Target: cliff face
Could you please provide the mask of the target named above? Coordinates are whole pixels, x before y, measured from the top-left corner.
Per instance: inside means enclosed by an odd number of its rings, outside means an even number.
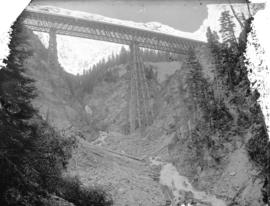
[[[36,81],[35,84],[37,90],[38,95],[35,99],[33,103],[36,108],[38,108],[40,114],[43,118],[47,120],[49,124],[60,130],[64,130],[70,127],[77,127],[85,125],[85,121],[81,118],[81,113],[83,109],[80,102],[75,97],[69,79],[73,77],[67,73],[58,64],[55,69],[51,67],[48,62],[48,53],[47,49],[43,46],[37,37],[33,33],[32,38],[32,45],[34,49],[33,56],[27,61],[28,67],[27,74]]]
[[[207,139],[203,139],[208,131],[203,128],[197,131],[197,139],[191,138],[191,133],[196,125],[186,102],[185,89],[185,80],[187,71],[184,64],[175,62],[151,63],[146,63],[147,67],[152,67],[154,75],[148,78],[155,116],[155,120],[142,135],[138,133],[127,135],[125,131],[127,120],[127,94],[128,82],[125,65],[120,65],[112,69],[116,75],[115,81],[102,81],[96,86],[91,94],[83,93],[79,99],[77,93],[80,87],[76,77],[70,76],[61,69],[51,69],[47,62],[47,52],[35,36],[33,36],[33,44],[36,49],[33,57],[29,61],[29,75],[36,80],[36,86],[38,90],[38,97],[33,101],[43,118],[58,129],[69,129],[81,133],[79,148],[75,150],[67,172],[71,175],[77,175],[85,185],[100,185],[106,188],[113,196],[116,205],[142,205],[153,206],[164,204],[167,199],[176,204],[186,199],[192,199],[200,205],[210,205],[221,206],[230,204],[247,205],[263,205],[261,201],[261,191],[262,183],[257,176],[257,171],[250,161],[244,145],[251,135],[248,128],[240,132],[231,130],[225,134],[216,133],[210,137],[215,142],[209,147]],[[213,79],[209,55],[204,51],[199,51],[198,56],[203,66],[203,71],[206,77]],[[39,65],[38,70],[32,69],[34,65]],[[225,137],[226,141],[221,141],[220,136]]]

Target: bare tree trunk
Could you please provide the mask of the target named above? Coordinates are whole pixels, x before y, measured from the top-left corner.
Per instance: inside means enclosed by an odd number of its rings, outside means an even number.
[[[243,24],[237,15],[232,5],[231,5],[231,3],[230,3],[230,7],[234,16],[238,22],[241,27],[241,28],[244,28],[244,26]],[[229,1],[230,2],[230,1]]]
[[[251,14],[251,12],[249,4],[249,0],[245,0],[246,2],[249,14],[249,19],[252,15]]]

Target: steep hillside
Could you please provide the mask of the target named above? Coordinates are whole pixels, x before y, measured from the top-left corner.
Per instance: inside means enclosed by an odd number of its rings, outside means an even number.
[[[115,152],[119,155],[142,161],[154,171],[153,181],[160,181],[160,187],[165,199],[174,202],[192,201],[202,205],[227,205],[231,204],[250,205],[263,205],[261,189],[263,185],[262,179],[257,177],[258,171],[249,158],[245,145],[250,137],[250,132],[233,133],[233,128],[224,134],[218,134],[212,137],[215,142],[212,148],[207,147],[207,139],[201,139],[205,134],[198,133],[198,140],[191,138],[191,133],[196,127],[192,114],[186,104],[186,98],[181,90],[185,88],[184,84],[187,71],[184,64],[168,63],[151,64],[154,71],[153,79],[149,80],[152,90],[155,113],[155,121],[145,132],[142,136],[138,133],[131,135],[125,135],[124,127],[126,120],[126,94],[127,84],[124,71],[115,83],[100,83],[85,101],[90,111],[89,118],[93,118],[98,123],[100,130],[98,139],[91,144],[104,149]],[[197,54],[202,61],[205,76],[212,80],[211,65],[206,59],[207,51],[202,51],[203,55]],[[120,185],[116,184],[114,179],[118,175],[108,173],[111,179],[106,180],[112,184],[115,192],[121,189]],[[135,198],[137,189],[125,189],[125,202],[131,194]],[[94,169],[95,178],[92,179],[92,183],[100,181],[98,165]],[[155,197],[155,193],[140,194],[142,202],[147,202],[147,196]],[[88,178],[88,173],[81,174],[88,167],[84,165],[77,171],[84,178]],[[220,135],[224,136],[230,141],[220,141]],[[137,205],[135,200],[127,205]],[[197,132],[208,132],[202,129]],[[78,159],[79,164],[84,160]],[[110,170],[116,167],[109,166]],[[131,171],[126,178],[130,177]],[[119,171],[120,177],[123,174]],[[172,68],[165,71],[166,68]]]
[[[84,185],[97,185],[106,189],[112,196],[116,205],[130,206],[145,205],[150,206],[165,205],[166,201],[174,205],[194,202],[200,205],[222,206],[227,205],[263,205],[261,190],[263,183],[259,177],[257,168],[251,163],[245,146],[251,135],[249,129],[243,127],[241,131],[235,131],[236,127],[232,126],[225,133],[210,133],[209,139],[205,138],[209,132],[207,128],[199,127],[194,116],[199,116],[190,109],[186,83],[189,70],[186,62],[160,62],[156,63],[146,62],[148,84],[150,88],[151,100],[155,116],[154,122],[142,134],[138,132],[127,135],[126,129],[127,119],[127,100],[128,77],[125,65],[119,65],[109,69],[111,73],[98,81],[91,92],[86,92],[81,89],[80,78],[66,74],[62,68],[52,69],[46,62],[47,51],[34,35],[33,44],[36,49],[36,53],[28,63],[31,69],[38,63],[40,70],[30,69],[29,75],[35,79],[38,90],[38,96],[33,104],[38,107],[41,114],[49,123],[59,129],[67,129],[78,134],[79,147],[73,151],[73,156],[70,162],[67,173],[73,176],[78,176],[82,181]],[[203,74],[210,83],[214,78],[212,71],[214,67],[211,63],[210,51],[204,48],[196,53],[202,67]],[[231,111],[235,112],[236,108],[228,106]],[[238,115],[235,121],[237,125]]]
[[[250,131],[238,133],[237,131],[224,134],[215,133],[211,138],[213,142],[203,138],[208,134],[207,128],[200,128],[196,127],[192,114],[184,101],[184,98],[179,97],[179,93],[171,94],[171,98],[176,98],[180,101],[175,108],[177,108],[174,112],[175,116],[175,120],[172,124],[173,129],[172,133],[174,137],[173,140],[168,147],[170,156],[170,159],[180,173],[188,178],[194,187],[207,193],[213,194],[222,199],[226,202],[226,205],[234,204],[241,205],[263,205],[261,190],[263,183],[261,179],[257,175],[259,171],[257,169],[251,162],[248,156],[244,140],[247,141],[250,137]],[[174,79],[183,79],[185,69],[183,68],[182,72],[177,73],[169,83],[170,87],[179,87],[179,81]],[[229,141],[221,140],[221,135],[224,135]],[[196,135],[194,140],[193,138],[194,132]]]

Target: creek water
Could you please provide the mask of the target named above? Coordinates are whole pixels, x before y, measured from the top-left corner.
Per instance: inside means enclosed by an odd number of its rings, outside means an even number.
[[[174,197],[176,204],[179,199],[181,199],[180,196],[181,191],[188,192],[192,193],[194,198],[203,202],[209,203],[213,206],[226,206],[226,203],[222,200],[215,197],[214,195],[208,194],[202,191],[199,191],[193,188],[188,179],[184,176],[180,175],[175,167],[172,163],[167,163],[162,166],[162,168],[160,174],[160,184],[168,187],[171,191]]]

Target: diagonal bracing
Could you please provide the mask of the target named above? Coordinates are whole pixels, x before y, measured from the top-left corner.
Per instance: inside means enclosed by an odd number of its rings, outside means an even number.
[[[150,104],[150,96],[149,87],[145,75],[145,68],[141,57],[139,48],[138,44],[134,42],[134,43],[130,45],[131,61],[130,79],[129,84],[130,93],[129,104],[129,118],[130,132],[132,133],[137,129],[142,131],[153,122],[153,112],[152,108]]]

